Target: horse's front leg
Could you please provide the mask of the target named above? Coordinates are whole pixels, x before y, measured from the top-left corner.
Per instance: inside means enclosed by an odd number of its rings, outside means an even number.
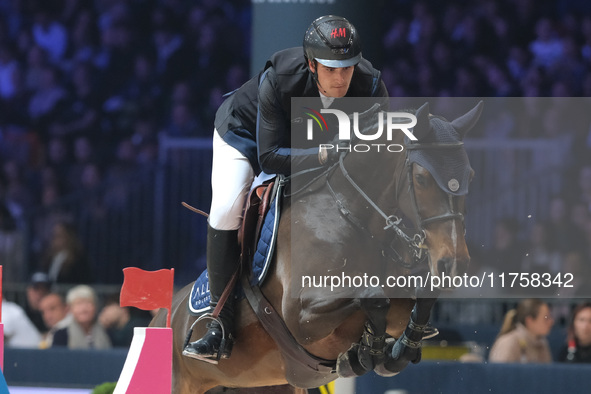
[[[360,376],[373,369],[384,362],[386,358],[384,352],[386,343],[385,341],[387,321],[387,315],[390,304],[388,298],[365,298],[359,300],[360,306],[369,319],[365,322],[363,334],[360,342],[352,345],[348,351],[340,355],[337,361],[337,373],[342,377],[347,377]]]
[[[433,305],[437,299],[436,297],[425,298],[421,297],[422,289],[417,289],[417,300],[415,306],[412,311],[410,320],[403,334],[394,342],[388,344],[385,351],[386,357],[385,361],[381,364],[376,366],[375,372],[382,376],[391,376],[395,375],[401,371],[411,362],[417,364],[421,359],[421,354],[422,340],[425,333],[425,329],[428,323]]]

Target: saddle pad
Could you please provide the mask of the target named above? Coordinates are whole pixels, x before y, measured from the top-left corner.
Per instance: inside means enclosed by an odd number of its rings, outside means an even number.
[[[281,187],[277,187],[276,194],[266,215],[261,229],[261,233],[253,259],[252,264],[252,271],[251,284],[254,286],[262,284],[265,278],[272,259],[276,240],[276,236],[280,213],[280,198],[279,198]],[[194,315],[200,315],[213,310],[210,305],[210,295],[207,270],[205,270],[195,282],[192,288],[188,304],[189,312]],[[239,291],[235,289],[234,294],[234,298],[245,298],[240,285],[238,283]]]

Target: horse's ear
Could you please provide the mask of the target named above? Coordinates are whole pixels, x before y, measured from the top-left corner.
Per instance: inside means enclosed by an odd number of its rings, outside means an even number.
[[[417,123],[413,129],[413,133],[418,140],[428,135],[431,128],[429,120],[429,103],[427,102],[416,111],[415,115],[417,119]]]
[[[482,112],[483,106],[483,101],[480,101],[475,107],[465,114],[452,121],[451,123],[454,128],[460,135],[462,140],[469,130],[472,129],[478,120]]]

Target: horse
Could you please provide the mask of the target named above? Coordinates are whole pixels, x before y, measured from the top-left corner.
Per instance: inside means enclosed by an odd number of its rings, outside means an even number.
[[[386,140],[385,133],[374,143],[383,148],[368,158],[367,153],[353,149],[345,150],[328,170],[297,187],[293,183],[283,199],[275,249],[271,267],[259,291],[269,300],[266,309],[274,309],[300,350],[307,353],[323,368],[306,368],[287,356],[285,348],[262,322],[246,299],[238,300],[235,322],[237,334],[231,357],[213,365],[182,356],[182,349],[196,317],[189,315],[187,305],[192,283],[181,289],[174,297],[171,312],[173,334],[173,394],[216,392],[222,388],[260,388],[249,392],[306,393],[306,388],[317,387],[340,377],[358,376],[372,370],[383,376],[394,376],[411,363],[419,362],[421,341],[427,330],[431,307],[444,287],[435,287],[431,293],[426,286],[392,292],[388,286],[378,285],[327,289],[327,286],[302,286],[302,277],[382,278],[420,273],[420,277],[465,274],[470,260],[464,225],[465,199],[473,172],[463,145],[463,137],[476,123],[482,110],[481,103],[452,121],[430,114],[428,102],[413,113],[417,122],[413,128],[414,142],[403,133],[395,133]],[[151,326],[165,326],[166,312],[161,310],[151,322]],[[384,147],[388,145],[404,148],[394,153]],[[203,334],[203,328],[192,336],[191,341]]]

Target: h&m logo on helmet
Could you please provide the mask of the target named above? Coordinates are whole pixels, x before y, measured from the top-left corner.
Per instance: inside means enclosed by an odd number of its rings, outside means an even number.
[[[343,27],[344,28],[333,28],[331,32],[331,38],[346,38],[347,36],[347,29]]]

